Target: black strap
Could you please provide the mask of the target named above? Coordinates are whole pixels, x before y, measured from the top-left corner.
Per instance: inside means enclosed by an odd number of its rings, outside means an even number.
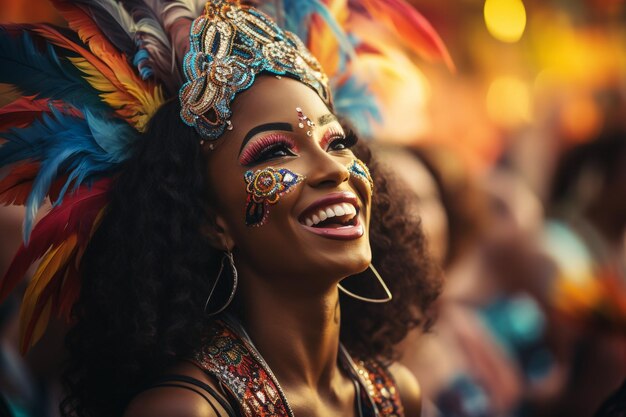
[[[214,398],[228,414],[228,417],[238,417],[239,415],[228,402],[209,385],[195,378],[184,375],[165,375],[153,381],[151,385],[145,389],[170,386],[173,387],[178,387],[188,389],[197,393],[203,397],[208,402],[215,412],[217,414],[219,414],[210,398]],[[208,397],[201,392],[191,387],[181,384],[176,384],[176,382],[186,383],[197,387],[207,392],[210,396]]]

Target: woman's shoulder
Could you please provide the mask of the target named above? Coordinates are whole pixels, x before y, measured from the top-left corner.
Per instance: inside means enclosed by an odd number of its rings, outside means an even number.
[[[232,416],[233,412],[225,396],[221,391],[217,381],[189,362],[182,362],[170,369],[164,375],[135,396],[129,404],[124,413],[124,417],[225,417]]]
[[[395,381],[397,389],[400,395],[400,399],[405,410],[405,417],[419,417],[421,413],[422,402],[420,386],[414,374],[405,366],[397,362],[395,362],[387,368]]]

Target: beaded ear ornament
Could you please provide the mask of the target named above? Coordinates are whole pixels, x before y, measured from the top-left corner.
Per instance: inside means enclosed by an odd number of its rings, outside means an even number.
[[[325,103],[332,109],[332,101],[328,83],[328,78],[317,61],[297,36],[290,32],[282,30],[266,15],[253,7],[242,5],[236,0],[214,0],[207,2],[204,13],[193,22],[190,33],[190,48],[184,59],[184,73],[186,81],[179,93],[181,105],[181,117],[184,123],[195,128],[203,140],[214,141],[222,135],[225,129],[232,129],[230,105],[236,94],[251,87],[257,75],[263,71],[276,75],[288,75],[313,88]]]
[[[294,186],[302,181],[305,177],[285,168],[275,169],[270,167],[254,171],[249,170],[245,172],[244,177],[246,184],[246,190],[248,194],[246,208],[245,222],[247,226],[260,226],[266,223],[269,213],[269,206],[277,203],[282,196],[292,191]]]
[[[373,190],[374,186],[374,183],[368,168],[365,163],[357,158],[356,157],[348,167],[349,174],[354,176],[365,183],[369,186],[370,190]]]

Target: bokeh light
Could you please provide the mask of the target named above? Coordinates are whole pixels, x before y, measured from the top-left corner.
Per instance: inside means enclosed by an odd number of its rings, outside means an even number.
[[[484,16],[486,25],[489,32],[493,37],[501,41],[512,43],[519,41],[524,32],[526,24],[526,11],[522,1],[516,0],[486,0],[484,7]]]
[[[531,120],[531,104],[529,88],[524,82],[517,78],[511,77],[501,77],[494,80],[490,86],[487,95],[487,110],[489,115],[493,121],[502,127],[507,128],[515,128]]]

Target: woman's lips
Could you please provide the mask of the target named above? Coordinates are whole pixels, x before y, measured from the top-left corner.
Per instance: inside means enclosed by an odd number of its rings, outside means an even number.
[[[315,201],[304,210],[299,217],[299,223],[307,230],[315,234],[332,239],[343,240],[350,240],[360,238],[364,233],[364,228],[359,218],[359,213],[360,209],[358,200],[355,194],[351,192],[335,192],[327,195]],[[323,211],[329,214],[327,218],[326,214]]]

